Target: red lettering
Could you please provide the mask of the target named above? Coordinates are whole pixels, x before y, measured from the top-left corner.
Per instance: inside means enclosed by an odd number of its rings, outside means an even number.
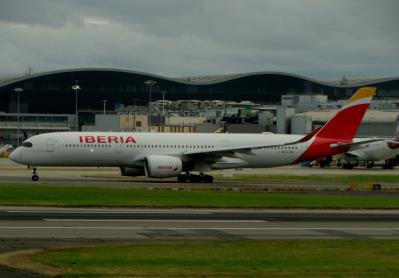
[[[136,141],[133,136],[128,136],[125,141],[125,143],[136,143]]]
[[[95,143],[95,137],[93,136],[85,136],[85,142],[88,143]]]
[[[124,136],[106,136],[101,135],[97,136],[79,136],[79,143],[90,143],[88,144],[95,143],[103,144],[110,143],[116,143],[133,144],[137,143],[135,138],[132,136],[122,137]]]
[[[108,143],[118,143],[118,138],[115,136],[108,136]]]
[[[106,143],[106,139],[105,136],[97,136],[97,143]]]

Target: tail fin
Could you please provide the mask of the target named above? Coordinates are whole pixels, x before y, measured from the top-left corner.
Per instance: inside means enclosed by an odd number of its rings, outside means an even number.
[[[331,119],[317,132],[313,132],[314,136],[311,138],[305,138],[309,141],[312,139],[310,144],[303,154],[298,159],[293,162],[293,164],[308,160],[314,160],[323,157],[335,155],[341,153],[345,153],[349,148],[344,146],[340,147],[336,147],[344,143],[351,143],[357,131],[361,121],[372,99],[375,94],[376,88],[369,87],[365,87],[359,89],[338,112],[335,116]]]
[[[372,98],[375,94],[376,88],[372,87],[364,87],[357,90],[356,92],[348,101],[338,112],[335,116],[331,119],[317,132],[315,136],[319,138],[333,139],[338,140],[344,142],[351,142],[353,139],[357,131],[365,113],[367,110]]]

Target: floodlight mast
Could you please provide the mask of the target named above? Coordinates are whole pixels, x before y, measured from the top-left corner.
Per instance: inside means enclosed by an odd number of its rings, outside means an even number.
[[[72,86],[72,89],[75,90],[75,117],[76,127],[76,131],[79,131],[79,127],[78,114],[78,91],[81,90],[80,86],[78,84],[78,80],[76,80],[75,83],[76,84]]]
[[[103,113],[105,116],[106,112],[106,103],[109,101],[106,99],[101,100],[103,101]]]
[[[166,91],[162,91],[162,99],[163,107],[162,105],[163,109],[163,114],[165,117],[165,95],[167,92]]]
[[[151,119],[152,113],[150,103],[151,105],[152,97],[152,85],[156,85],[157,83],[157,82],[152,80],[148,80],[143,83],[149,86],[149,101],[148,105],[149,109],[149,115],[148,119],[149,132],[151,132]]]

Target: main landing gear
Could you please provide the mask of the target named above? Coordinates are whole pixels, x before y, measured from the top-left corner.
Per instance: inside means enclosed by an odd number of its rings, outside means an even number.
[[[342,166],[343,169],[350,170],[354,168],[354,164],[353,164],[349,162],[347,163],[343,163]]]
[[[177,176],[177,179],[179,183],[183,183],[187,182],[194,183],[212,183],[214,179],[213,178],[212,176],[201,173],[200,175],[190,174],[192,173],[185,173],[187,174],[182,174]]]
[[[37,173],[37,169],[35,168],[36,167],[32,168],[32,181],[38,181],[39,179],[39,177]]]
[[[385,160],[385,164],[383,165],[383,169],[392,169],[390,170],[394,169],[395,165],[396,167],[396,163],[395,159],[388,159],[390,160]]]

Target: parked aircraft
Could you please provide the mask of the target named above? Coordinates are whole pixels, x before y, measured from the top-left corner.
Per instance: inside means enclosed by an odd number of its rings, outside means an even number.
[[[372,168],[377,161],[386,161],[382,168],[389,169],[393,169],[396,164],[396,160],[395,158],[399,153],[399,118],[398,116],[397,123],[398,121],[396,130],[395,137],[380,141],[367,143],[350,149],[349,151],[344,154],[337,156],[344,161],[342,165],[344,169],[352,169],[360,161],[365,162],[368,168]],[[353,140],[356,142],[360,142],[363,140],[369,140],[370,138],[365,139],[361,139]]]
[[[214,177],[204,174],[211,170],[239,168],[251,168],[274,167],[299,163],[305,161],[347,152],[349,148],[359,144],[353,142],[353,138],[376,90],[370,86],[359,89],[348,101],[342,109],[320,129],[305,136],[278,134],[220,134],[148,133],[104,132],[59,132],[36,135],[28,139],[10,155],[10,159],[18,163],[28,165],[32,168],[32,180],[36,182],[39,178],[37,171],[37,166],[73,166],[120,167],[122,175],[129,176],[137,176],[144,175],[155,178],[177,177],[179,182],[212,182]],[[376,141],[376,138],[361,143],[363,144]],[[199,175],[191,173],[198,170]]]

